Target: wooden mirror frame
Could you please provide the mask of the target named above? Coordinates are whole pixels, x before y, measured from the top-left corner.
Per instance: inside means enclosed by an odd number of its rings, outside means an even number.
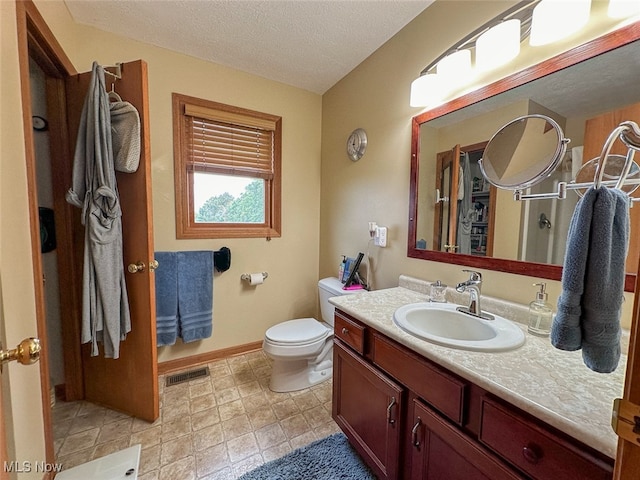
[[[512,260],[426,250],[416,248],[417,201],[419,134],[421,124],[460,109],[572,66],[596,56],[623,46],[640,39],[640,22],[635,22],[549,59],[519,72],[515,73],[493,83],[416,116],[412,118],[410,192],[409,221],[407,252],[408,257],[516,274],[556,280],[561,280],[563,266]],[[625,291],[635,291],[636,274],[627,273],[625,280]]]

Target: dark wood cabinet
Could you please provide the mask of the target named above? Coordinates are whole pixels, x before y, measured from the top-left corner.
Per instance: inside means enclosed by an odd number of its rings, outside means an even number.
[[[361,456],[379,478],[421,480],[607,480],[612,478],[613,460],[596,451],[510,404],[494,397],[477,385],[454,374],[343,312],[336,310],[334,354],[333,417]]]
[[[486,396],[482,401],[482,416],[479,440],[502,456],[533,479],[584,480],[605,480],[612,477],[607,464],[589,455],[562,436],[540,426],[530,418],[522,414],[505,404]],[[506,436],[503,432],[510,432]]]
[[[425,479],[434,480],[514,480],[523,478],[508,467],[487,450],[442,418],[417,398],[413,398],[412,402],[413,412],[412,421],[410,427],[411,453],[411,480],[421,480]]]
[[[400,438],[402,427],[404,396],[404,389],[381,372],[364,361],[341,342],[336,340],[334,346],[333,417],[359,453],[378,477],[392,479],[400,478]]]

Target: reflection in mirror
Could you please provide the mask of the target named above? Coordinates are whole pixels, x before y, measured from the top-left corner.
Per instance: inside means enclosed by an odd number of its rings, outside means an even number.
[[[495,184],[510,185],[526,177],[544,176],[544,180],[530,185],[523,193],[543,193],[556,191],[558,182],[571,182],[583,165],[599,155],[609,133],[623,120],[640,121],[640,91],[637,87],[637,63],[629,60],[636,57],[640,46],[638,29],[627,27],[556,57],[413,118],[411,185],[409,221],[408,255],[412,257],[560,280],[569,222],[579,196],[575,191],[569,191],[565,200],[551,199],[517,202],[510,191],[495,188],[482,174],[479,163],[480,158],[493,158],[496,153],[488,142],[499,129],[519,117],[544,116],[552,119],[550,134],[554,139],[537,159],[542,161],[529,172],[526,168],[496,164],[490,177]],[[640,208],[632,208],[631,212],[632,230],[627,272],[635,272],[640,250]],[[627,275],[626,289],[633,291],[635,275]],[[620,145],[611,153],[624,154],[627,147]],[[567,145],[563,145],[561,132],[572,141]],[[566,153],[555,150],[566,146]]]
[[[534,115],[521,116],[510,122],[498,130],[490,140],[479,163],[482,174],[491,184],[501,188],[514,190],[528,188],[544,180],[556,169],[566,150],[566,144],[570,141],[564,138],[561,127],[554,120],[543,115]]]
[[[608,156],[603,173],[603,182],[617,181],[620,177],[622,173],[627,160],[627,156],[613,154]],[[599,158],[595,158],[585,163],[584,163],[576,175],[575,179],[576,183],[585,183],[592,182],[596,174]],[[636,162],[633,162],[626,177],[627,180],[638,180],[640,177],[640,168]],[[620,188],[628,194],[634,193],[640,185],[639,184],[627,183]],[[579,188],[575,190],[579,196],[584,196],[586,189]]]

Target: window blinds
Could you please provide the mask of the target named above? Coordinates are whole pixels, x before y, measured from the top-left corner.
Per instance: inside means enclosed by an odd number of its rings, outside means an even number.
[[[242,114],[186,104],[185,109],[186,147],[188,151],[187,168],[199,171],[205,171],[214,173],[243,175],[266,179],[274,178],[274,140],[275,122],[265,119],[247,116]]]

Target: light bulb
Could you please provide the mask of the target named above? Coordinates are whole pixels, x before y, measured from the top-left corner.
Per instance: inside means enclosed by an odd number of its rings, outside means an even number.
[[[608,16],[614,18],[621,18],[630,17],[637,14],[640,14],[640,1],[636,0],[609,0],[608,11]]]
[[[480,70],[488,70],[497,67],[506,63],[517,56],[520,51],[520,20],[516,19],[512,19],[501,23],[489,29],[478,38],[476,42],[476,67]]]
[[[427,74],[422,75],[412,82],[411,87],[411,93],[410,106],[415,107],[423,107],[432,106],[441,101],[444,95],[441,79],[437,74]]]
[[[577,31],[587,23],[590,14],[591,0],[543,0],[534,8],[533,13],[530,40],[530,45],[537,46],[548,44],[560,40],[569,36]]]
[[[468,48],[467,49],[459,50],[447,56],[438,62],[437,67],[437,73],[441,78],[443,83],[452,87],[459,85],[469,80],[472,71],[471,62],[471,52]]]

